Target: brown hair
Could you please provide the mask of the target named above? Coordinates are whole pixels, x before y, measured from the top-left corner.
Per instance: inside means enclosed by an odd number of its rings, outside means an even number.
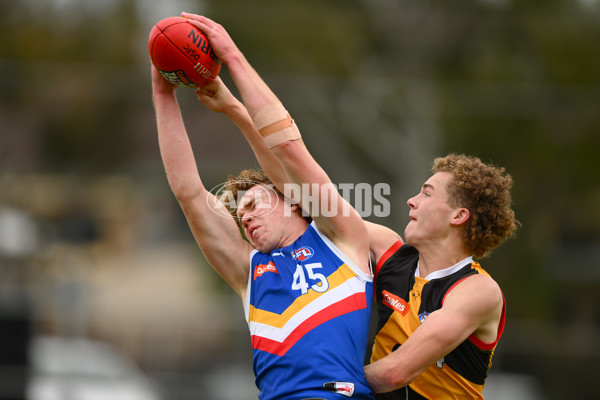
[[[226,181],[222,188],[221,198],[226,195],[238,200],[238,193],[248,191],[253,187],[259,185],[264,185],[268,186],[274,190],[279,197],[286,199],[283,195],[274,185],[263,170],[259,169],[247,169],[242,171],[236,176],[232,174],[228,176]],[[237,216],[237,208],[232,207],[229,202],[225,202],[227,209],[236,221],[239,227],[241,228],[241,222]],[[309,223],[311,221],[311,217],[305,217]],[[298,208],[299,215],[302,215],[300,208]]]
[[[450,206],[467,208],[470,213],[470,218],[465,224],[463,232],[466,246],[476,258],[480,258],[489,255],[491,251],[513,235],[517,227],[517,223],[514,212],[511,208],[511,196],[512,178],[504,169],[483,163],[479,158],[462,155],[450,154],[445,157],[435,159],[431,170],[435,173],[440,172],[450,172],[454,177],[448,184],[447,190],[449,195],[448,202]]]

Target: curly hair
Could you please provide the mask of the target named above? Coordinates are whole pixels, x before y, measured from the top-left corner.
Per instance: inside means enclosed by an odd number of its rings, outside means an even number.
[[[454,178],[449,181],[447,189],[449,197],[448,202],[450,206],[467,208],[471,215],[465,225],[463,234],[466,246],[477,259],[489,255],[491,251],[513,235],[517,227],[517,223],[514,212],[511,208],[511,190],[513,182],[512,178],[504,169],[483,163],[479,158],[463,155],[449,154],[449,155],[435,159],[432,168],[432,172],[450,172]]]

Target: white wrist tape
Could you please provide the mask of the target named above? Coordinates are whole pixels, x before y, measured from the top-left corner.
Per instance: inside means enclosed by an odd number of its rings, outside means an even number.
[[[290,140],[296,140],[301,138],[300,133],[294,121],[280,102],[276,103],[272,103],[262,108],[252,119],[268,147],[272,148],[280,144]]]

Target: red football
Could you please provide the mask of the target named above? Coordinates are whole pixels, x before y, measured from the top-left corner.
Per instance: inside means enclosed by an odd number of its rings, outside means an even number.
[[[158,22],[151,30],[148,42],[150,57],[155,67],[159,70],[163,77],[173,84],[186,87],[195,87],[202,86],[218,76],[222,63],[214,53],[204,33],[181,17],[169,17]]]

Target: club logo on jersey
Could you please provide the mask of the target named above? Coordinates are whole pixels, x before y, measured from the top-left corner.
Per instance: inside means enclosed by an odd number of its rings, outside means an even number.
[[[293,259],[297,261],[305,261],[311,258],[314,254],[314,252],[312,248],[308,247],[303,247],[301,248],[293,251],[292,254]]]
[[[278,271],[275,265],[271,260],[267,265],[263,264],[260,264],[255,267],[254,280],[255,280],[259,277],[260,277],[266,272],[271,272],[278,273]]]
[[[398,312],[403,316],[407,314],[409,309],[409,305],[406,301],[399,297],[385,290],[382,293],[382,297],[383,303],[394,310]]]
[[[419,315],[419,319],[422,324],[430,313],[425,311],[420,314]]]

